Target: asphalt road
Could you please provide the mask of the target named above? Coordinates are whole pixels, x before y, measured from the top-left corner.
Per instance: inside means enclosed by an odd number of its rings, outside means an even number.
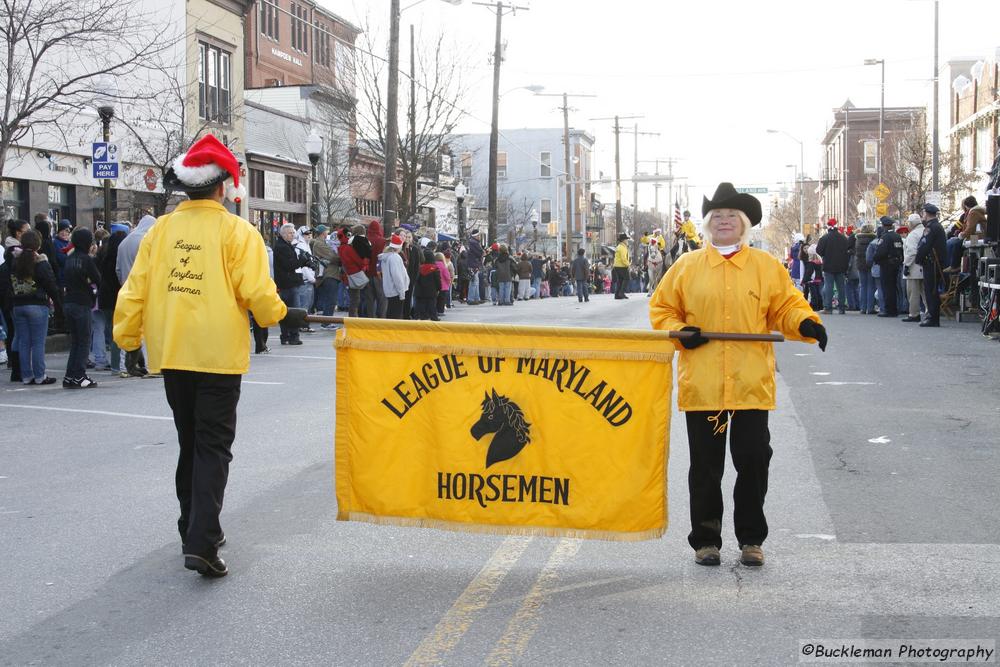
[[[999,485],[1000,390],[991,373],[1000,358],[1000,344],[980,338],[975,325],[950,324],[933,331],[875,317],[827,315],[831,341],[827,353],[801,343],[779,343],[779,408],[771,415],[773,457],[767,510],[771,531],[763,569],[738,566],[730,514],[724,521],[723,566],[697,567],[687,544],[686,441],[683,418],[674,412],[669,478],[671,526],[662,540],[635,543],[490,536],[337,522],[333,485],[334,373],[336,358],[329,331],[307,335],[301,348],[275,347],[270,355],[255,357],[244,384],[223,524],[230,543],[222,550],[232,574],[212,582],[182,569],[173,489],[176,442],[160,379],[122,380],[95,373],[101,387],[80,391],[0,385],[0,521],[5,567],[0,570],[0,665],[347,664],[797,664],[801,641],[880,638],[997,640],[1000,628]],[[574,326],[648,327],[645,297],[637,295],[623,303],[601,295],[582,305],[569,298],[519,303],[511,308],[456,306],[447,321],[512,322]],[[50,368],[64,368],[65,355],[52,355]]]

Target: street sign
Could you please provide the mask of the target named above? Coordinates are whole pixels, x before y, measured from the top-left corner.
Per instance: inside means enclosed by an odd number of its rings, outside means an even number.
[[[146,171],[144,175],[144,182],[146,186],[149,191],[154,191],[156,188],[158,180],[156,175],[153,169],[149,167]]]
[[[926,197],[926,203],[930,203],[936,206],[940,206],[941,202],[941,191],[928,191]]]
[[[737,187],[736,189],[738,193],[760,194],[764,194],[768,193],[768,188],[764,187]]]
[[[92,145],[92,177],[96,179],[109,179],[113,180],[119,178],[119,149],[118,144],[102,142],[94,142]]]
[[[888,197],[890,193],[890,189],[883,183],[879,183],[873,191],[876,197],[880,200],[884,200]]]
[[[876,205],[875,209],[876,211],[876,215],[880,216],[885,216],[888,214],[889,206],[887,203],[881,202]]]

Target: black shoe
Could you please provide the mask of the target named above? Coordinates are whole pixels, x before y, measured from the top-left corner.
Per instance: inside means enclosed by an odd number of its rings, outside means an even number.
[[[879,312],[881,313],[878,313],[877,317],[898,317],[898,313]]]
[[[300,340],[293,340],[283,344],[292,345],[301,345],[304,343]]]
[[[55,383],[57,380],[53,377],[46,376],[40,381],[35,382],[35,384],[42,385],[47,385]]]
[[[220,549],[227,543],[227,539],[224,533],[221,538],[214,545],[216,549]],[[182,541],[182,554],[186,547],[185,543]]]
[[[206,558],[201,556],[186,554],[184,558],[184,568],[191,570],[196,571],[201,575],[207,577],[214,578],[225,577],[228,573],[228,568],[222,558],[217,555],[210,558]]]
[[[940,327],[939,321],[926,320],[918,325],[921,327]]]
[[[920,322],[921,318],[919,316],[911,317],[913,316],[909,316],[901,319],[902,322]]]

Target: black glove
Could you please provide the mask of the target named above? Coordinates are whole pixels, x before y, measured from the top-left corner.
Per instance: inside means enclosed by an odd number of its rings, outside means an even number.
[[[802,321],[799,328],[799,332],[803,337],[815,339],[818,343],[821,350],[825,352],[828,340],[827,334],[825,328],[811,319],[807,319]]]
[[[291,328],[298,329],[306,327],[306,318],[309,312],[305,309],[299,308],[288,308],[286,316],[282,321],[282,323]]]
[[[903,275],[905,276],[909,276],[910,270],[910,265],[909,267],[908,265],[903,267]]]
[[[680,339],[682,345],[685,349],[692,350],[700,346],[709,342],[710,340],[701,335],[701,328],[694,326],[682,327],[681,331],[685,331],[694,332],[694,335]]]

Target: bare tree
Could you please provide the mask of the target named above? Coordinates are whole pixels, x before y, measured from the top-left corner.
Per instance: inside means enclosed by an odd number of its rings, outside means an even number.
[[[4,42],[0,57],[0,73],[5,97],[0,114],[0,177],[4,174],[9,149],[30,133],[37,135],[44,130],[59,131],[66,120],[95,99],[95,95],[109,78],[129,77],[139,72],[168,49],[172,43],[157,26],[162,23],[155,14],[143,10],[140,0],[2,0],[4,10],[0,18],[0,35]],[[143,96],[144,90],[116,94],[120,100]]]
[[[459,57],[460,49],[446,42],[444,35],[440,34],[427,43],[419,43],[415,51],[416,69],[414,134],[412,138],[408,127],[399,127],[397,153],[401,177],[397,192],[399,217],[404,221],[413,215],[412,196],[415,185],[429,162],[444,153],[457,125],[465,114],[461,106],[468,89],[464,75],[464,61]],[[386,150],[386,62],[380,57],[370,54],[382,52],[384,39],[366,20],[362,34],[362,42],[356,50],[352,63],[342,65],[337,77],[351,76],[354,82],[356,98],[343,105],[335,104],[328,107],[329,121],[354,129],[358,146],[368,148],[375,158],[384,162]],[[404,76],[400,96],[405,107],[398,117],[410,120],[410,88],[408,76]],[[434,198],[432,188],[424,192],[417,191],[416,204],[418,208]],[[325,83],[337,89],[332,73],[331,80]]]
[[[890,214],[902,217],[919,209],[926,200],[931,189],[932,167],[932,143],[924,116],[920,115],[909,129],[892,136],[885,151],[884,181],[892,193],[887,201],[890,206]],[[939,187],[943,201],[951,201],[956,194],[964,192],[974,185],[977,177],[974,171],[965,171],[957,155],[948,150],[942,150],[940,156]],[[868,193],[858,192],[859,197]],[[874,205],[874,199],[868,203]]]
[[[762,234],[768,251],[780,259],[784,259],[784,254],[787,247],[791,245],[795,233],[800,231],[800,197],[792,196],[783,201],[773,200],[767,221],[762,230]],[[819,213],[820,199],[815,187],[806,187],[804,192],[805,214],[802,219],[807,220],[817,220]],[[807,236],[812,232],[808,225],[805,231]]]

